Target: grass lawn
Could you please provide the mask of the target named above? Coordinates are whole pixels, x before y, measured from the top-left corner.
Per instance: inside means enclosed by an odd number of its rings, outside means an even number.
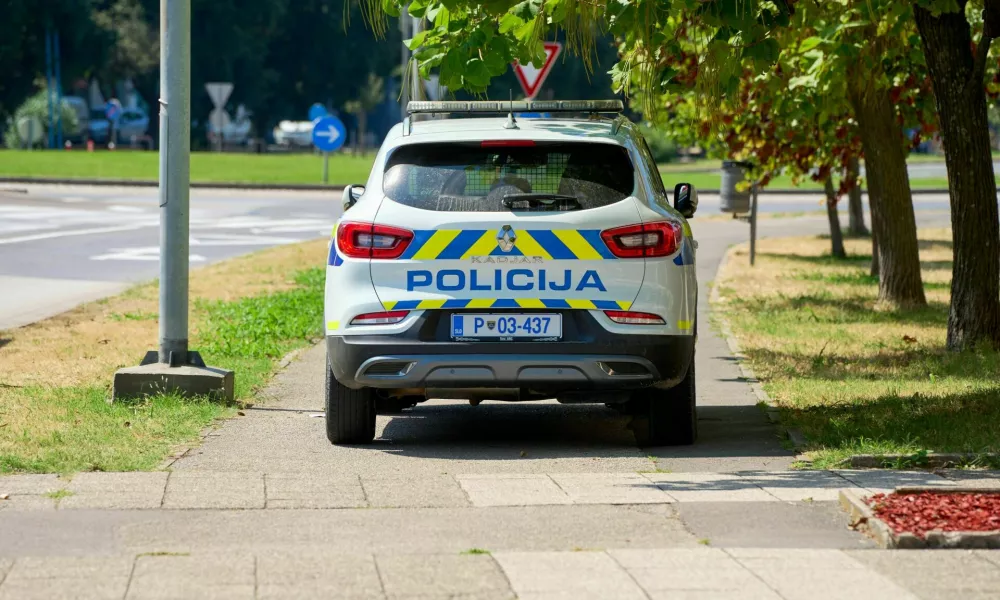
[[[118,367],[136,364],[146,350],[156,347],[158,289],[156,283],[140,285],[114,297],[89,304],[38,323],[0,333],[0,427],[0,473],[23,472],[129,471],[155,469],[174,448],[197,440],[201,430],[221,418],[230,417],[271,377],[280,356],[322,335],[322,303],[326,241],[322,240],[274,248],[191,271],[191,348],[201,351],[207,363],[235,370],[235,406],[165,395],[108,405],[112,375]]]
[[[114,151],[87,152],[81,150],[67,151],[30,151],[0,150],[0,176],[144,180],[157,180],[160,161],[156,152],[120,150]],[[194,152],[191,156],[191,180],[197,182],[213,182],[322,184],[323,157],[317,154],[265,154]],[[337,153],[330,156],[329,182],[332,186],[366,182],[374,159],[374,154],[360,155]]]
[[[90,153],[83,151],[26,151],[0,150],[0,177],[44,177],[97,179],[157,180],[159,160],[156,152],[122,150],[113,152],[103,151]],[[261,154],[196,152],[191,154],[191,180],[195,182],[294,184],[320,184],[322,180],[322,156],[314,154]],[[721,183],[721,173],[706,170],[720,167],[721,161],[714,159],[701,159],[690,163],[672,163],[661,166],[662,176],[669,189],[679,182],[691,183],[698,189],[717,190]],[[374,159],[374,154],[357,156],[338,152],[330,157],[329,185],[343,185],[366,182]],[[806,178],[796,184],[787,175],[773,178],[767,189],[799,189],[808,191],[821,190],[822,185]],[[913,189],[947,189],[947,179],[943,178],[911,179]]]
[[[928,308],[901,312],[877,312],[872,309],[877,293],[877,280],[869,276],[870,240],[847,240],[848,260],[830,258],[828,238],[802,237],[758,241],[757,267],[749,268],[747,247],[735,247],[716,284],[720,294],[715,308],[728,319],[754,371],[773,400],[780,406],[783,422],[802,431],[809,441],[808,454],[817,468],[831,467],[853,454],[910,454],[918,457],[924,452],[1000,452],[1000,353],[985,350],[958,354],[945,351],[952,250],[949,230],[920,230],[920,255]]]

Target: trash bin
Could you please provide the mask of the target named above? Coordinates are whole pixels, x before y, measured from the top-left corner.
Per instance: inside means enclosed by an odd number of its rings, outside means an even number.
[[[722,166],[722,172],[720,194],[720,210],[727,213],[742,214],[749,213],[751,208],[751,196],[749,187],[742,190],[738,188],[738,184],[744,182],[746,171],[750,168],[750,163],[735,161],[723,161]]]

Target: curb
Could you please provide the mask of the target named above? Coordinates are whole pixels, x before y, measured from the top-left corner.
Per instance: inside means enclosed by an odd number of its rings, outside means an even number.
[[[956,531],[929,531],[923,539],[910,532],[896,534],[886,523],[877,517],[862,497],[852,490],[841,489],[839,493],[839,500],[842,508],[850,514],[850,527],[869,535],[880,548],[889,549],[1000,549],[1000,532]],[[929,491],[940,493],[985,493],[998,491],[987,488],[957,488],[897,487],[893,493],[917,493]]]
[[[50,178],[22,177],[0,177],[0,184],[16,183],[21,184],[94,186],[105,187],[158,187],[160,182],[152,180],[98,179]],[[345,186],[341,185],[306,184],[284,183],[251,183],[229,182],[191,182],[189,187],[204,189],[273,190],[341,192]]]
[[[797,429],[782,426],[780,420],[780,410],[763,388],[749,364],[746,356],[742,351],[738,341],[732,330],[728,320],[721,311],[712,313],[716,320],[720,331],[731,353],[734,357],[742,378],[749,384],[752,392],[759,402],[766,406],[765,412],[770,422],[781,427],[792,444],[795,451],[800,452],[807,446],[807,441],[804,435]],[[727,249],[717,268],[709,300],[710,306],[717,304],[720,298],[719,285],[719,274],[728,263],[732,250],[738,246],[734,245]]]
[[[919,464],[915,464],[916,467],[932,469],[958,467],[968,465],[985,459],[1000,462],[1000,454],[992,453],[975,454],[965,453],[935,453],[931,452],[919,458]],[[861,469],[878,469],[904,462],[918,462],[913,454],[890,454],[882,455],[863,454],[851,456],[840,463],[845,467]]]

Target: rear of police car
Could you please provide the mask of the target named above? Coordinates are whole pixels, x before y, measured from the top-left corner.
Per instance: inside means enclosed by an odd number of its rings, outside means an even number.
[[[376,406],[407,406],[428,398],[483,400],[532,400],[556,398],[561,402],[601,402],[630,411],[640,444],[690,444],[695,438],[694,357],[697,285],[694,270],[694,244],[682,212],[692,213],[689,187],[685,211],[672,207],[644,140],[625,118],[551,118],[475,117],[498,103],[427,103],[411,103],[411,113],[449,113],[450,118],[403,123],[391,132],[379,152],[367,186],[346,190],[348,209],[336,226],[329,254],[326,291],[327,375],[327,433],[332,443],[363,443],[374,439]],[[610,103],[549,103],[555,115],[562,109],[597,113]]]

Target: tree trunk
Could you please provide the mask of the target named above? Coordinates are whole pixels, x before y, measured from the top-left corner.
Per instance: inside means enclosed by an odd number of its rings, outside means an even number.
[[[847,171],[847,178],[854,183],[849,189],[849,223],[848,232],[850,236],[862,237],[870,235],[865,223],[864,210],[861,187],[859,181],[859,159],[855,156],[850,159]]]
[[[842,259],[846,258],[846,253],[844,248],[842,231],[837,208],[837,196],[832,182],[832,178],[827,177],[824,183],[826,198],[827,214],[830,227],[831,249],[831,253],[833,257]]]
[[[870,275],[873,277],[880,277],[880,272],[879,266],[878,245],[876,236],[872,233],[872,261],[870,267]]]
[[[874,84],[875,79],[862,64],[856,65],[849,77],[849,98],[858,121],[865,159],[873,232],[878,245],[877,251],[879,263],[879,291],[877,305],[887,308],[911,308],[927,305],[922,284],[914,213],[905,156],[903,133],[898,122],[887,90]]]
[[[947,338],[948,348],[959,351],[984,342],[1000,348],[1000,225],[998,221],[997,195],[991,154],[983,76],[983,70],[991,36],[999,33],[988,23],[1000,15],[989,15],[983,39],[973,56],[970,27],[964,14],[965,1],[959,1],[960,12],[942,13],[938,18],[916,4],[915,14],[935,95],[948,174],[953,236],[953,268]]]

